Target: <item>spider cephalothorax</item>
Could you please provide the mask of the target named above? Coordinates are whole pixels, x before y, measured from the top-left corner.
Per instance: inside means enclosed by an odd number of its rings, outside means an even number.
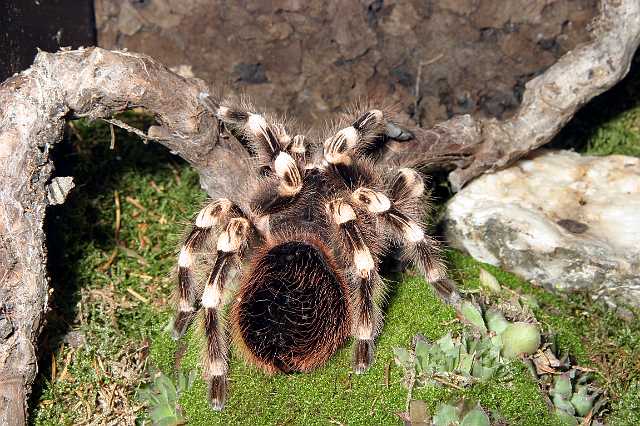
[[[206,345],[204,356],[204,375],[209,387],[209,399],[213,409],[221,409],[225,402],[228,366],[226,334],[220,314],[225,301],[230,301],[230,329],[240,353],[250,362],[269,372],[307,371],[322,365],[351,336],[355,339],[353,360],[355,373],[363,373],[372,362],[375,338],[382,326],[381,300],[384,290],[378,271],[380,258],[390,246],[401,246],[405,257],[415,263],[443,300],[457,305],[459,297],[438,256],[438,243],[426,235],[420,220],[424,208],[422,176],[410,168],[384,168],[377,164],[374,150],[387,140],[390,130],[395,128],[387,113],[374,109],[354,114],[328,136],[315,141],[302,135],[289,136],[284,125],[267,120],[248,105],[224,101],[216,104],[215,109],[221,132],[233,136],[246,146],[256,159],[251,172],[255,177],[255,186],[247,196],[239,195],[235,201],[223,198],[212,201],[197,214],[191,231],[182,246],[178,261],[179,308],[174,323],[174,338],[182,336],[198,312],[202,310]],[[195,270],[208,264],[208,271],[204,286],[200,284]],[[229,285],[236,270],[241,270],[235,295],[225,295],[234,287]]]

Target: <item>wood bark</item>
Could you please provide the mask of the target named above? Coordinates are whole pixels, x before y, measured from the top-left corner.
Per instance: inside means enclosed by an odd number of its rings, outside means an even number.
[[[127,52],[91,48],[55,53],[40,52],[30,69],[11,78],[0,85],[0,282],[0,424],[25,424],[26,400],[37,371],[36,343],[47,307],[48,283],[44,222],[47,206],[61,201],[60,183],[52,177],[53,167],[49,155],[52,145],[61,140],[66,119],[77,117],[106,118],[130,108],[141,107],[153,114],[158,124],[150,129],[146,137],[164,145],[190,163],[200,173],[202,187],[213,197],[225,195],[245,184],[247,152],[233,139],[216,139],[216,122],[206,105],[210,90],[202,80],[180,77],[148,56]],[[551,139],[584,103],[611,87],[627,73],[632,55],[640,42],[640,3],[636,0],[603,0],[601,14],[593,32],[593,41],[569,52],[543,74],[527,83],[522,104],[515,117],[504,121],[458,116],[429,129],[417,129],[414,139],[404,142],[392,142],[382,158],[390,164],[425,165],[430,169],[452,170],[448,178],[457,190],[476,175],[508,165]]]

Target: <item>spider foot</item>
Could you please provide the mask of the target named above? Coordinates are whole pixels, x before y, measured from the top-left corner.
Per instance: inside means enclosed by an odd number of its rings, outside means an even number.
[[[374,344],[373,340],[357,340],[355,346],[353,364],[353,368],[356,374],[362,374],[368,369],[372,362],[373,358],[373,352]]]
[[[185,334],[194,318],[197,313],[194,309],[190,311],[179,311],[176,316],[174,321],[172,333],[172,337],[174,340],[178,340]]]
[[[227,380],[226,376],[220,375],[222,376],[212,376],[208,381],[208,390],[209,388],[208,398],[209,404],[212,409],[216,411],[222,411],[224,407],[226,398],[227,386]]]
[[[455,283],[451,279],[445,278],[439,278],[439,279],[432,281],[431,284],[434,288],[441,299],[454,307],[460,305],[461,297],[457,290]]]

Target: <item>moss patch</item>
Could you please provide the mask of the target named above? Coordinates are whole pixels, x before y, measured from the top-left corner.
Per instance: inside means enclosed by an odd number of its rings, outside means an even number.
[[[384,329],[377,343],[376,360],[373,366],[366,374],[358,376],[351,373],[351,348],[348,344],[324,367],[308,374],[281,375],[269,376],[245,364],[233,353],[231,361],[231,393],[225,409],[222,413],[212,412],[207,405],[205,384],[201,380],[180,399],[190,424],[240,424],[249,422],[253,424],[326,424],[332,422],[348,424],[390,424],[400,422],[396,414],[404,410],[408,390],[401,386],[402,372],[394,363],[392,348],[400,346],[409,346],[415,333],[422,333],[429,339],[436,339],[450,331],[459,331],[461,326],[456,320],[452,309],[440,303],[423,280],[413,277],[406,277],[403,282],[394,284],[395,290],[389,302]],[[497,410],[512,424],[539,424],[540,419],[545,419],[545,424],[552,424],[553,420],[538,390],[537,385],[523,365],[515,362],[507,379],[485,383],[463,391],[438,387],[430,387],[415,390],[412,397],[425,400],[433,413],[439,403],[446,402],[453,398],[470,397],[480,401],[486,408]],[[169,366],[173,361],[173,353],[178,346],[165,336],[154,342],[152,358],[158,365]],[[196,331],[187,337],[189,349],[182,363],[182,368],[197,368],[199,360],[199,338]],[[386,379],[385,369],[390,369]]]

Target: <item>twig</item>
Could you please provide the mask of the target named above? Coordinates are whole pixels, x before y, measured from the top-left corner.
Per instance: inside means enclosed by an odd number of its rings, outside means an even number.
[[[158,186],[154,180],[151,180],[149,183],[151,187],[159,193],[163,193],[163,190]]]
[[[121,223],[121,209],[119,196],[119,192],[116,190],[114,191],[115,209],[115,239],[117,244],[119,244],[119,235]]]
[[[138,300],[146,304],[149,303],[149,300],[131,288],[127,286],[126,291]]]
[[[84,140],[82,136],[74,124],[73,121],[68,121],[67,123],[69,127],[74,135],[80,142],[84,142]]]
[[[381,395],[377,395],[372,402],[370,409],[370,416],[373,416],[375,412],[374,409],[374,407],[380,396]]]
[[[57,373],[57,364],[56,360],[55,353],[52,353],[51,364],[51,381],[52,383],[56,381],[55,380]]]
[[[142,211],[146,211],[146,208],[136,199],[132,197],[128,196],[124,198],[127,202],[131,204],[135,207]]]
[[[97,268],[102,272],[104,272],[108,270],[116,258],[118,252],[118,248],[114,248],[114,249],[109,257],[106,262],[102,265]]]
[[[419,112],[419,106],[421,99],[421,76],[423,67],[430,65],[436,62],[441,59],[444,55],[441,53],[435,57],[425,62],[424,61],[420,61],[417,74],[414,95],[415,99],[414,104],[414,120],[417,122],[418,126],[422,126],[421,119]]]
[[[68,373],[68,368],[71,362],[72,355],[73,355],[76,349],[72,348],[67,354],[66,358],[65,359],[65,364],[61,373],[59,377],[58,378],[59,381],[64,381]]]
[[[387,390],[388,389],[389,389],[390,376],[390,372],[391,364],[390,362],[386,364],[384,370],[384,384]]]
[[[116,142],[115,133],[115,129],[113,124],[111,123],[109,123],[110,131],[110,137],[111,135],[110,144],[110,150],[114,150],[115,148],[115,140]]]
[[[419,112],[419,106],[421,99],[420,92],[421,76],[422,72],[423,62],[421,61],[418,66],[418,70],[417,74],[415,87],[414,94],[415,99],[414,104],[414,110],[413,114],[414,116],[414,120],[417,122],[418,126],[422,126],[421,119]]]
[[[408,391],[405,405],[405,409],[406,413],[410,413],[410,403],[412,398],[412,394],[416,379],[416,375],[415,368],[413,368],[410,373],[409,381],[408,386]],[[414,365],[415,361],[415,353],[412,352],[410,356],[411,357],[410,361],[410,365]]]
[[[116,119],[105,119],[101,119],[106,122],[121,128],[129,132],[137,135],[142,138],[145,144],[149,141],[155,141],[156,139],[149,136],[141,130],[129,125],[128,124]],[[114,139],[112,136],[112,140]]]
[[[591,425],[591,422],[593,418],[594,412],[593,414],[593,409],[589,411],[589,413],[584,418],[582,422],[581,421],[581,426],[587,426]]]
[[[444,385],[446,385],[454,388],[458,390],[463,390],[463,388],[455,384],[445,380],[439,377],[434,375],[434,376],[430,377],[434,380]]]
[[[575,365],[571,367],[573,368],[580,371],[587,372],[598,372],[598,370],[593,368],[585,367],[577,365]]]

